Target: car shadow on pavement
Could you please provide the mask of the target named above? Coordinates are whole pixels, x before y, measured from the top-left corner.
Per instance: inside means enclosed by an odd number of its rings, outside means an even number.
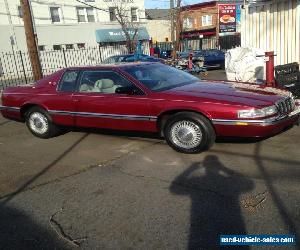
[[[217,143],[236,143],[243,144],[258,143],[262,141],[266,140],[275,136],[277,136],[284,133],[293,128],[293,126],[288,126],[288,127],[278,132],[273,135],[265,137],[217,137],[216,142]]]
[[[124,137],[129,138],[150,139],[163,140],[165,139],[156,132],[152,132],[132,131],[118,130],[106,129],[94,128],[72,127],[65,127],[63,130],[63,134],[70,132],[79,132],[84,133],[97,134]],[[291,129],[294,126],[291,126],[271,136],[267,137],[224,137],[218,136],[216,139],[216,143],[229,143],[248,144],[257,143],[268,139],[283,133]]]
[[[267,139],[268,138],[256,138],[238,137],[217,137],[216,139],[216,143],[229,143],[246,144],[250,144],[260,142]]]
[[[0,205],[0,249],[7,249],[11,250],[16,249],[27,249],[29,250],[34,249],[38,250],[39,249],[71,249],[62,242],[61,242],[55,233],[36,224],[37,223],[22,211],[18,209],[14,208],[10,206],[4,206]]]
[[[85,128],[73,127],[75,128],[70,128],[69,131],[76,132],[82,132],[86,133],[95,134],[107,135],[124,137],[133,138],[137,138],[154,139],[163,140],[163,138],[157,133],[146,132],[136,131],[131,131],[113,130],[109,129],[91,128]]]
[[[239,199],[241,194],[251,191],[254,187],[253,181],[242,175],[234,171],[229,169],[222,164],[217,156],[213,155],[207,155],[202,163],[195,163],[190,166],[173,181],[170,187],[170,192],[179,195],[188,195],[191,199],[190,231],[188,249],[220,249],[220,235],[233,234],[241,235],[247,233],[241,211]],[[246,246],[244,247],[239,247],[239,249],[250,249]]]

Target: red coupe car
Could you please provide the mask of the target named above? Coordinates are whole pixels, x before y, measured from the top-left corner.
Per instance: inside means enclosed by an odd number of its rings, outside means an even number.
[[[63,69],[29,86],[10,87],[3,90],[1,112],[5,118],[24,121],[31,132],[41,138],[48,138],[58,134],[61,127],[68,126],[93,127],[120,130],[126,130],[156,132],[163,136],[171,147],[178,151],[188,153],[196,153],[207,149],[214,143],[216,136],[253,137],[265,137],[273,135],[294,124],[299,122],[300,103],[294,100],[290,93],[284,90],[257,85],[233,82],[213,81],[205,81],[177,69],[158,63],[133,63],[120,65],[107,65],[92,67],[76,67]]]

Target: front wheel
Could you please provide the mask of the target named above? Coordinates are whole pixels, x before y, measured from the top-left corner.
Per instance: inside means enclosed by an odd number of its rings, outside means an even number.
[[[208,149],[212,146],[215,141],[216,137],[214,129],[209,120],[205,117],[199,114],[190,112],[180,112],[171,117],[166,123],[164,128],[164,132],[165,138],[168,144],[174,149],[179,152],[188,153],[199,153],[204,151]]]
[[[26,124],[31,133],[37,137],[45,139],[50,138],[59,134],[60,130],[55,124],[53,124],[49,115],[45,110],[39,107],[33,107],[27,111],[25,116],[26,118]]]

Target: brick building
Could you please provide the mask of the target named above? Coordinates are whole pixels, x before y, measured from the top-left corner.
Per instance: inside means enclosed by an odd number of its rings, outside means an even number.
[[[218,21],[218,6],[216,0],[211,2],[206,2],[192,5],[188,5],[181,8],[180,15],[180,38],[181,42],[182,50],[186,50],[188,48],[197,49],[204,48],[202,49],[214,48],[217,46],[216,41]]]
[[[240,4],[236,2],[224,1],[212,1],[210,2],[205,2],[192,5],[183,6],[180,10],[179,21],[177,24],[178,35],[181,42],[181,51],[185,51],[189,49],[197,50],[206,49],[216,49],[214,48],[228,49],[240,45],[239,22],[240,24]],[[222,16],[229,16],[235,20],[229,21],[222,26]],[[232,28],[224,31],[224,27],[228,29],[229,25]],[[222,30],[220,34],[219,24]]]

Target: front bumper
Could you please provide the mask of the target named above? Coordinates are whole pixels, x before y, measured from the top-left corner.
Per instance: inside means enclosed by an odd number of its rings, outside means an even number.
[[[300,121],[300,105],[295,110],[288,115],[283,117],[274,117],[265,119],[257,120],[235,120],[217,119],[213,119],[212,121],[215,127],[217,135],[220,136],[255,137],[265,137],[270,136],[276,134],[280,132],[286,128],[292,126],[296,124],[299,125]]]

